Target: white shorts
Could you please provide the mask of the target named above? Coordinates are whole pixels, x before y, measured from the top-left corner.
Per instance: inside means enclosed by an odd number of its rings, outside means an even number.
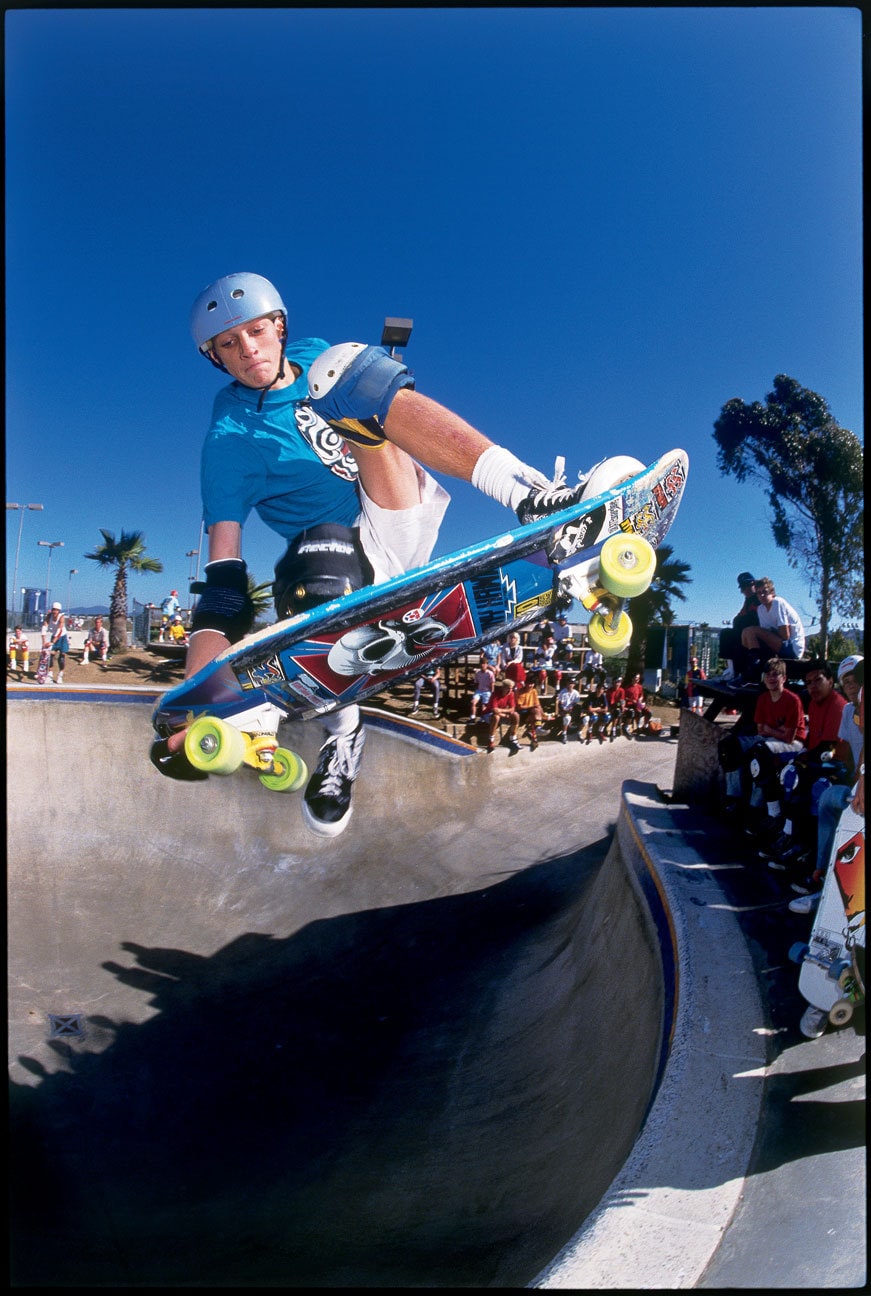
[[[419,465],[415,464],[420,484],[420,502],[406,510],[388,510],[374,503],[366,494],[358,481],[358,488],[361,500],[361,511],[357,519],[362,547],[374,570],[374,582],[379,583],[427,563],[433,550],[450,497],[441,485]]]

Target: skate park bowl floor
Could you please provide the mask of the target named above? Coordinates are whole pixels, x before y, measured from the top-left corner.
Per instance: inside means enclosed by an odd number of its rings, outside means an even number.
[[[728,910],[697,902],[718,884],[678,835],[656,786],[669,786],[676,746],[668,740],[479,754],[421,725],[368,718],[366,751],[349,828],[336,840],[315,837],[302,824],[299,795],[268,793],[250,770],[196,784],[166,780],[147,761],[153,693],[62,691],[8,701],[8,872],[12,1278],[14,1286],[691,1287],[717,1246],[738,1200],[758,1118],[764,1051],[753,1031],[760,1018],[755,978],[741,934]],[[314,766],[321,734],[318,724],[286,726],[281,739]],[[710,996],[727,971],[735,990],[710,1048]]]

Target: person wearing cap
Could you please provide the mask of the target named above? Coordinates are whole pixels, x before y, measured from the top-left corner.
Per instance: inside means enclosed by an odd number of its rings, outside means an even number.
[[[69,642],[66,629],[65,616],[60,602],[54,602],[50,611],[48,621],[48,630],[51,655],[57,654],[57,665],[58,671],[55,683],[63,683],[63,674],[67,652],[69,652]]]
[[[721,682],[740,683],[749,659],[741,640],[742,632],[746,627],[758,625],[758,610],[760,603],[756,590],[755,579],[750,572],[744,571],[738,574],[737,583],[743,597],[742,607],[732,620],[732,628],[721,632],[720,637],[719,655],[727,661],[727,669],[720,678]]]
[[[171,620],[180,609],[180,605],[178,595],[178,591],[174,589],[161,603],[161,613],[167,618]]]
[[[176,613],[171,622],[168,629],[168,634],[169,642],[174,645],[186,645],[188,642],[188,636],[180,613]]]

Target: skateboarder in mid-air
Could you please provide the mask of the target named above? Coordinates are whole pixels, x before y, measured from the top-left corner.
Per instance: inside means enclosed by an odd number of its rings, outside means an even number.
[[[191,326],[197,349],[232,380],[217,396],[201,460],[203,514],[209,540],[209,557],[192,626],[186,673],[188,677],[250,631],[253,618],[240,537],[251,508],[288,544],[276,567],[273,591],[277,615],[281,620],[365,585],[378,582],[428,562],[450,497],[424,467],[467,481],[516,512],[523,524],[556,512],[614,483],[606,460],[572,486],[548,478],[415,389],[407,367],[381,347],[352,343],[331,347],[319,338],[288,339],[288,312],[275,286],[257,274],[233,273],[217,280],[200,293],[192,307]],[[350,816],[352,787],[360,766],[365,733],[357,706],[349,706],[321,718],[328,735],[304,795],[304,817],[312,830],[331,837],[344,830]],[[155,764],[170,776],[181,775],[183,733],[172,735]]]

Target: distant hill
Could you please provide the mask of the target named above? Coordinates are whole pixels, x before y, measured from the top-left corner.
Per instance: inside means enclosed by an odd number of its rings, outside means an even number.
[[[93,616],[100,615],[107,618],[110,609],[106,606],[100,606],[94,605],[92,606],[77,606],[69,609],[68,615]]]

